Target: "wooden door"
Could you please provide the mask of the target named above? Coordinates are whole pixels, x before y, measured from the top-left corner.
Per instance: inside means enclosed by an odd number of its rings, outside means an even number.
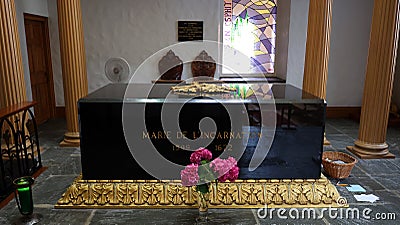
[[[51,63],[51,59],[49,39],[48,28],[48,22],[46,17],[37,16],[28,14],[24,14],[24,19],[26,39],[28,54],[30,79],[31,81],[32,97],[34,101],[39,102],[34,108],[35,116],[38,124],[42,123],[53,117],[55,113],[55,105],[54,88]]]

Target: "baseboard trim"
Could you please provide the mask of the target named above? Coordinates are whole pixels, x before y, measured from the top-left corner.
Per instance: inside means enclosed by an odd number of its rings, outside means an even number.
[[[360,119],[361,111],[361,107],[327,107],[326,113],[326,117],[329,118],[346,118],[355,120],[359,120]]]
[[[55,114],[55,118],[64,118],[66,117],[65,112],[65,106],[57,106],[56,109]]]

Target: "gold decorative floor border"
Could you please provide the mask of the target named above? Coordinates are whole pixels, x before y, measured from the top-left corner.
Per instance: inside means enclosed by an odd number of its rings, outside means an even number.
[[[71,209],[94,208],[197,208],[197,193],[194,187],[186,187],[182,186],[179,180],[164,181],[152,180],[82,180],[80,175],[62,196],[55,206],[57,209],[67,208]],[[328,207],[348,207],[346,199],[340,196],[336,188],[327,178],[322,175],[320,179],[309,179],[279,180],[275,179],[267,180],[238,180],[234,182],[216,183],[211,184],[210,189],[210,204],[209,208],[260,208],[266,205],[270,208],[305,208]]]

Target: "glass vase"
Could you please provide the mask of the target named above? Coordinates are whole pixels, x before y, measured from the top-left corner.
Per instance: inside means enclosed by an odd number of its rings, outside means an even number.
[[[198,192],[197,202],[198,204],[199,214],[196,220],[198,223],[205,222],[209,221],[208,214],[209,194],[210,196],[209,192],[204,193],[202,192]]]

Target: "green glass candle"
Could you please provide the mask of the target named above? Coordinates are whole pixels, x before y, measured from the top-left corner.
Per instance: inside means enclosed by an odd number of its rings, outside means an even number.
[[[31,186],[33,183],[33,179],[30,177],[24,177],[18,179],[14,182],[17,188],[18,195],[19,209],[22,215],[28,215],[32,213],[33,211],[33,204],[32,197]]]

